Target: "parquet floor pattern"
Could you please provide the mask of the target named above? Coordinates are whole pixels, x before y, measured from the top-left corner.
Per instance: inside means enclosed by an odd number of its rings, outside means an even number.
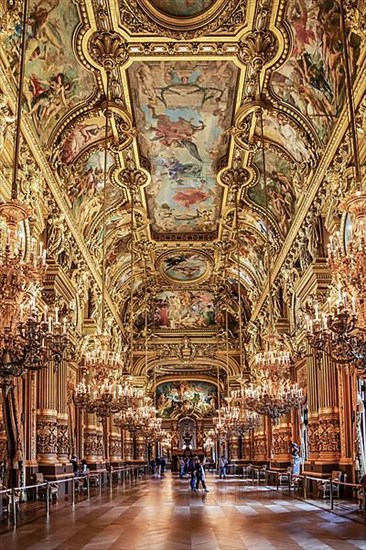
[[[104,492],[101,496],[78,504],[74,509],[53,510],[48,522],[43,518],[0,536],[0,549],[7,550],[231,550],[366,550],[366,527],[360,524],[319,509],[299,500],[282,498],[278,493],[245,485],[243,480],[221,480],[209,475],[207,481],[210,493],[190,492],[188,480],[180,480],[169,473],[162,479],[149,479],[127,488]]]

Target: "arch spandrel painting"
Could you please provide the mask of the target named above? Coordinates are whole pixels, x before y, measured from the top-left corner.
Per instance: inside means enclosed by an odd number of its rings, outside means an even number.
[[[150,4],[162,12],[168,15],[175,17],[190,17],[195,16],[203,12],[215,4],[217,0],[150,0]]]
[[[221,158],[227,155],[230,139],[228,132],[231,126],[235,107],[236,87],[239,70],[231,61],[146,61],[132,64],[127,73],[131,94],[132,109],[138,133],[138,143],[141,154],[152,161],[151,173],[152,179],[146,189],[148,209],[153,231],[161,234],[174,233],[178,234],[200,232],[209,233],[217,229],[223,188],[217,182],[218,165]]]
[[[164,329],[199,329],[218,328],[222,326],[223,319],[221,317],[221,313],[215,308],[215,299],[213,293],[206,291],[179,290],[175,291],[165,291],[158,294],[155,298],[153,303],[152,320],[153,327]]]
[[[263,178],[253,187],[248,190],[248,197],[256,204],[264,208],[267,201],[270,213],[277,223],[282,235],[286,236],[292,221],[295,210],[296,200],[295,191],[292,184],[292,178],[289,164],[276,151],[266,150],[266,171],[268,195],[268,199],[266,199],[264,183]],[[254,157],[254,161],[259,168],[261,175],[263,172],[263,160],[261,152],[257,152]]]
[[[42,2],[38,0],[30,0],[29,5],[29,11],[26,49],[24,93],[28,114],[42,140],[46,140],[60,119],[77,104],[83,102],[92,95],[94,87],[94,80],[93,75],[80,65],[76,59],[71,38],[80,23],[78,11],[74,2],[53,0]]]
[[[212,416],[216,415],[217,393],[217,389],[215,385],[204,381],[177,381],[172,382],[167,382],[159,385],[156,390],[158,415],[163,418],[183,416],[185,415],[194,414],[199,417]]]
[[[286,62],[273,76],[271,81],[275,92],[285,101],[301,111],[312,123],[318,135],[323,141],[327,139],[344,102],[345,92],[345,80],[339,3],[334,0],[323,2],[315,0],[287,2],[287,19],[292,29],[294,43],[292,54]],[[355,66],[359,53],[359,38],[352,33],[349,39],[351,64]]]

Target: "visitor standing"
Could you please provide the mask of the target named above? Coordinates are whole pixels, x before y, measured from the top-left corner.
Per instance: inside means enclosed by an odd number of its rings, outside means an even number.
[[[226,473],[227,461],[225,456],[223,455],[222,455],[219,460],[219,478],[221,478],[225,479],[226,477]]]

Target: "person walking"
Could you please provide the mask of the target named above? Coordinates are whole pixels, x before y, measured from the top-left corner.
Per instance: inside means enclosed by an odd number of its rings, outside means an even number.
[[[156,477],[160,477],[161,473],[161,461],[160,457],[156,457],[155,462],[155,467],[156,465],[155,471]]]
[[[227,461],[224,455],[222,455],[219,460],[219,476],[220,480],[221,478],[225,479],[226,477],[226,471]]]
[[[180,479],[182,479],[184,478],[185,470],[185,461],[183,457],[180,458],[179,469],[180,473],[179,475]]]
[[[164,457],[162,456],[160,459],[160,472],[162,477],[163,477],[165,473],[166,461]]]
[[[206,492],[210,492],[209,491],[206,486],[205,479],[205,472],[203,464],[202,464],[198,458],[196,460],[195,472],[196,474],[196,488],[193,490],[197,491],[199,488],[199,483],[201,482],[203,490]]]

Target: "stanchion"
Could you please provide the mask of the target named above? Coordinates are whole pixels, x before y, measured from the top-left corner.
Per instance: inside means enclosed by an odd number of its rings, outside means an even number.
[[[71,482],[71,491],[72,505],[74,508],[75,504],[75,478],[73,478]]]
[[[12,488],[12,506],[13,524],[15,528],[17,524],[17,518],[16,501],[16,497],[15,488]]]
[[[99,474],[99,492],[100,496],[102,492],[102,485],[103,475],[101,471]]]
[[[276,482],[276,490],[279,491],[279,473],[277,472],[275,472]]]
[[[331,479],[330,480],[329,482],[330,486],[330,507],[332,511],[334,507],[333,490],[333,483]]]
[[[288,496],[291,497],[291,483],[292,481],[291,474],[289,471],[288,476]]]
[[[89,473],[87,473],[87,498],[90,499],[90,484]]]
[[[50,487],[48,482],[46,482],[46,516],[48,517],[50,514],[50,495],[51,497]]]
[[[304,500],[308,499],[307,498],[307,478],[305,474],[303,479],[304,487]]]

